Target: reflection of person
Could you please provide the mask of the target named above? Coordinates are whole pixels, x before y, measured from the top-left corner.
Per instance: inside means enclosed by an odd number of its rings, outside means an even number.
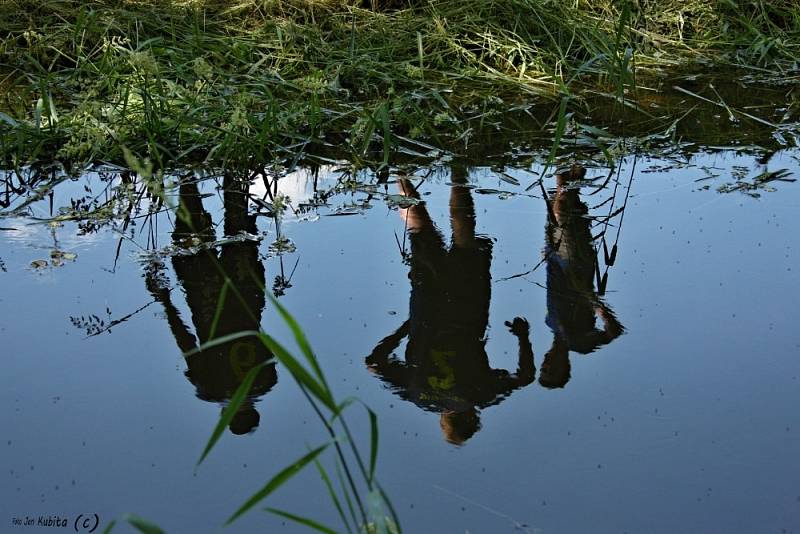
[[[185,292],[196,334],[190,333],[170,299],[169,291],[162,288],[152,274],[148,274],[147,285],[152,294],[164,307],[170,328],[181,351],[189,352],[216,338],[245,331],[259,330],[261,315],[265,303],[264,282],[264,269],[258,258],[258,243],[247,240],[224,243],[219,253],[211,248],[183,256],[175,255],[172,261],[176,275]],[[256,335],[247,335],[206,349],[188,356],[186,375],[195,386],[199,398],[224,405],[232,396],[250,369],[268,360],[271,354]],[[180,186],[180,206],[172,238],[177,245],[195,238],[206,244],[214,239],[211,217],[204,209],[196,183],[185,183]],[[224,180],[224,230],[227,237],[243,232],[256,233],[255,217],[247,214],[247,185],[226,176]],[[255,408],[256,399],[270,390],[278,380],[274,364],[268,364],[259,372],[247,398],[228,426],[234,434],[248,433],[258,426],[260,417]]]
[[[411,291],[409,319],[395,332],[381,341],[366,360],[369,370],[392,386],[398,395],[424,409],[441,413],[440,423],[446,441],[461,445],[480,428],[478,409],[498,403],[515,390],[533,382],[535,370],[527,320],[517,318],[506,324],[519,339],[519,359],[516,373],[491,368],[485,349],[485,333],[488,323],[492,242],[489,238],[475,236],[475,220],[473,200],[469,189],[465,187],[466,173],[462,168],[454,168],[449,202],[453,245],[448,249],[423,204],[418,203],[399,210],[407,225],[411,247],[410,266]],[[419,200],[419,196],[409,181],[402,178],[400,185],[406,196]],[[404,337],[408,337],[404,362],[399,360],[392,353]]]
[[[586,172],[583,167],[573,166],[569,171],[557,174],[557,187],[552,203],[552,213],[547,225],[545,254],[547,261],[547,323],[554,335],[552,346],[545,356],[540,370],[539,383],[548,388],[563,387],[570,379],[569,351],[587,354],[612,341],[623,332],[623,328],[607,305],[600,300],[594,288],[594,280],[597,258],[593,246],[587,206],[580,200],[579,189],[570,186],[571,182],[582,179]],[[603,329],[596,328],[596,315],[603,321]]]

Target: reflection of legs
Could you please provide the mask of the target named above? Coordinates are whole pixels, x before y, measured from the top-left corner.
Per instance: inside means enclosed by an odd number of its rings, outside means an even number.
[[[586,210],[585,206],[580,200],[579,192],[573,189],[569,189],[570,184],[575,181],[585,178],[586,170],[583,166],[575,165],[567,172],[556,174],[557,187],[556,194],[553,203],[553,211],[556,218],[556,222],[560,226],[566,223],[565,219],[579,217],[582,211]]]
[[[405,208],[401,208],[398,212],[406,224],[406,228],[410,235],[426,231],[432,229],[436,230],[424,204],[416,204]],[[419,194],[414,187],[411,181],[405,178],[401,178],[398,182],[399,187],[402,193],[407,197],[419,200]]]
[[[410,236],[412,258],[412,262],[435,263],[445,252],[444,240],[436,228],[424,204],[421,203],[400,209],[400,214],[406,223],[406,228]],[[419,195],[409,180],[403,178],[398,182],[401,190],[405,196],[418,199]]]
[[[238,179],[232,175],[226,174],[223,179],[224,201],[224,228],[225,234],[229,236],[234,235],[242,231],[253,233],[257,232],[256,225],[255,216],[248,216],[248,199],[247,195],[249,188],[249,182]]]
[[[470,189],[461,185],[451,185],[449,205],[451,225],[453,236],[453,245],[457,247],[462,247],[466,248],[475,246],[475,211]],[[454,184],[466,184],[466,176],[459,172],[454,168],[452,172],[452,180]]]
[[[180,205],[177,213],[173,237],[176,239],[192,234],[197,234],[206,239],[213,238],[212,220],[210,215],[205,211],[196,182],[188,182],[180,185],[179,192]]]

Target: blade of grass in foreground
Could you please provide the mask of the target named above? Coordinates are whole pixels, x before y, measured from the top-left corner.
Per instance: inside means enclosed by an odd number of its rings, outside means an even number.
[[[183,353],[183,357],[187,359],[192,356],[206,350],[241,338],[256,336],[260,333],[254,330],[244,330],[216,338],[213,339],[193,349]]]
[[[123,521],[128,523],[138,531],[143,534],[165,534],[164,531],[154,524],[138,516],[130,514],[125,514],[118,520],[114,520],[104,529],[103,534],[110,534],[115,527],[118,521]]]
[[[338,457],[335,463],[337,479],[340,485],[342,493],[345,499],[351,517],[354,525],[358,525],[359,524],[348,488],[346,484],[340,459]]]
[[[313,460],[329,446],[329,444],[325,444],[315,449],[314,449],[289,466],[282,470],[276,475],[260,490],[252,496],[226,521],[226,525],[230,524],[293,477],[304,467]]]
[[[313,520],[284,511],[272,508],[266,508],[265,510],[303,525],[315,530],[328,534],[337,534],[335,531]]]
[[[340,501],[334,489],[330,478],[321,463],[315,459],[314,463],[325,485],[329,495],[336,508],[342,522],[345,526],[349,534],[353,532],[349,522],[345,514]]]
[[[315,380],[307,370],[279,343],[273,338],[267,334],[260,333],[258,334],[262,341],[278,360],[282,364],[289,369],[290,372],[300,385],[306,388],[316,397],[329,409],[333,412],[337,414],[337,406],[327,386]]]
[[[563,96],[560,104],[555,132],[552,146],[550,152],[542,170],[539,180],[532,183],[524,190],[527,191],[534,187],[538,183],[539,183],[549,169],[555,159],[556,154],[560,144],[561,140],[566,129],[568,115],[566,111],[569,98],[568,96]]]
[[[288,311],[270,292],[265,292],[271,303],[276,308],[283,319],[288,324],[299,347],[308,361],[321,384],[327,386],[324,376],[318,362],[304,333],[300,326],[294,318]]]
[[[223,411],[221,416],[200,458],[197,463],[198,466],[205,458],[212,449],[223,433],[244,401],[258,373],[268,362],[264,362],[251,368]]]
[[[369,414],[371,431],[370,455],[369,476],[370,482],[374,480],[374,476],[377,458],[379,439],[377,416],[373,410],[367,408]]]

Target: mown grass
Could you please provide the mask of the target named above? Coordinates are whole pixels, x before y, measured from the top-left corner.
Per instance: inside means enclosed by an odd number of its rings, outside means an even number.
[[[462,138],[471,127],[464,119],[499,112],[513,103],[535,103],[552,111],[559,109],[559,95],[571,94],[577,102],[587,89],[598,90],[619,101],[637,99],[635,88],[645,77],[734,65],[774,79],[795,76],[800,45],[800,9],[793,0],[764,1],[596,0],[419,0],[351,1],[339,0],[185,0],[181,1],[135,0],[0,0],[0,154],[4,167],[56,160],[72,165],[101,160],[125,164],[125,149],[160,168],[203,163],[224,166],[245,166],[293,156],[314,145],[343,147],[354,160],[376,159],[384,164],[400,138],[421,140],[436,146]]]

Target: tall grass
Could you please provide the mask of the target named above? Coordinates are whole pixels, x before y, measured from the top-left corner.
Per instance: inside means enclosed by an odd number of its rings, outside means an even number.
[[[290,154],[307,145],[343,144],[357,157],[375,151],[384,163],[398,135],[433,142],[443,137],[461,138],[467,130],[462,120],[479,109],[523,101],[557,106],[558,93],[570,92],[579,100],[583,89],[610,87],[612,93],[630,81],[634,57],[637,72],[645,74],[709,64],[734,65],[787,75],[795,66],[800,44],[800,9],[792,0],[738,2],[715,0],[709,2],[577,0],[567,2],[534,0],[453,0],[360,2],[340,0],[207,0],[159,1],[0,0],[0,84],[7,89],[0,98],[0,154],[6,167],[49,159],[79,164],[99,160],[123,162],[123,148],[160,166],[207,162],[230,167]]]

